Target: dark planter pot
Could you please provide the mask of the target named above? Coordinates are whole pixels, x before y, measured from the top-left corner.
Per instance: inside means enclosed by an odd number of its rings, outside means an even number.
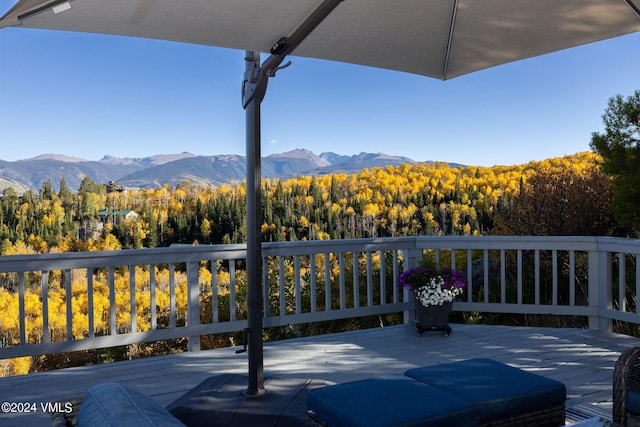
[[[446,302],[441,305],[437,305],[425,307],[420,303],[418,299],[414,297],[416,318],[415,327],[419,336],[425,331],[441,331],[446,337],[453,331],[448,324],[448,316],[452,306],[452,302]]]

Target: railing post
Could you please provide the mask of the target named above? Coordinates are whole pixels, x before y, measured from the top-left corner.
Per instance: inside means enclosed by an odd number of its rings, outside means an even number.
[[[188,311],[187,315],[188,323],[188,327],[192,327],[200,324],[199,284],[199,262],[195,261],[191,261],[187,263],[187,301]],[[188,351],[200,351],[200,338],[199,334],[194,336],[189,336],[187,347]]]
[[[403,272],[417,266],[422,259],[423,255],[422,249],[416,248],[410,248],[402,251],[404,261]],[[413,303],[414,296],[407,289],[403,289],[403,300],[412,302],[411,306],[412,308],[403,312],[403,322],[406,324],[412,322],[415,318],[415,311]],[[414,242],[418,242],[415,239]]]
[[[589,251],[588,290],[588,300],[589,306],[597,308],[595,316],[589,316],[588,323],[589,329],[612,331],[612,323],[611,319],[601,316],[601,309],[612,309],[612,276],[611,253],[606,251],[597,250],[595,251]]]

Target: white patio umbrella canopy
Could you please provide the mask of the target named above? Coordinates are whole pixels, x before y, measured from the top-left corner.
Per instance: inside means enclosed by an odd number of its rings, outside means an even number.
[[[295,55],[339,61],[407,72],[443,79],[448,79],[493,66],[634,32],[640,31],[640,0],[344,0],[295,50]],[[282,37],[290,35],[319,4],[320,0],[182,0],[178,1],[144,0],[72,0],[71,9],[55,14],[50,5],[62,2],[44,2],[40,0],[21,0],[0,21],[0,26],[17,26],[121,35],[160,39],[254,51],[268,52],[274,43]]]
[[[260,106],[269,76],[273,77],[286,56],[292,53],[299,56],[332,60],[407,72],[445,80],[494,66],[617,36],[640,31],[640,0],[173,0],[21,0],[0,19],[0,27],[13,26],[110,34],[167,40],[247,50],[247,67],[243,83],[243,106],[247,111],[247,257],[249,356],[249,395],[264,395],[262,364],[262,305],[260,223]],[[258,52],[272,52],[261,66]]]

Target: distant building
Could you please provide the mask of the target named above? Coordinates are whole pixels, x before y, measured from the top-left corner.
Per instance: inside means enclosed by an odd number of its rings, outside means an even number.
[[[121,217],[125,219],[125,220],[129,220],[134,218],[138,218],[139,215],[134,211],[130,210],[121,210],[107,209],[103,209],[98,211],[98,215],[101,221],[106,223],[107,222],[111,222],[115,225],[117,225],[118,219]]]
[[[109,181],[106,187],[106,189],[108,193],[113,192],[122,192],[125,190],[125,186],[122,184],[117,183],[113,181]]]

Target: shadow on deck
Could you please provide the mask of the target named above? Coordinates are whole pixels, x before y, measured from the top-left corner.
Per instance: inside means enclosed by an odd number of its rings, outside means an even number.
[[[611,412],[611,391],[614,365],[619,355],[628,348],[640,345],[640,339],[601,331],[563,328],[559,329],[481,325],[452,325],[453,333],[447,338],[436,332],[425,333],[419,338],[409,324],[388,327],[264,343],[264,369],[267,376],[321,379],[338,383],[389,374],[399,374],[410,368],[480,357],[489,358],[563,382],[567,388],[567,408],[589,405],[600,411]],[[82,395],[90,386],[107,381],[116,381],[144,392],[165,406],[210,376],[221,373],[247,373],[247,354],[235,354],[236,348],[225,348],[98,365],[80,367],[0,379],[0,402],[35,402],[36,412],[25,414],[0,413],[0,425],[15,426],[44,426],[50,423],[49,416],[41,412],[39,404]]]

